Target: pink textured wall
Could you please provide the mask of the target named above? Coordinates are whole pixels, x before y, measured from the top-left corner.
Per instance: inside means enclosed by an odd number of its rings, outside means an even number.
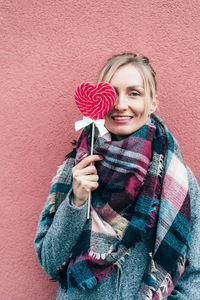
[[[95,82],[100,67],[110,55],[129,50],[149,56],[156,70],[159,87],[160,114],[174,133],[181,145],[185,160],[200,180],[199,156],[200,140],[199,136],[200,124],[199,80],[200,76],[200,32],[199,1],[165,0],[142,0],[138,1],[128,0],[103,1],[83,0],[75,1],[65,0],[7,0],[0,3],[0,43],[2,48],[0,52],[0,98],[1,157],[0,170],[1,201],[0,234],[1,248],[0,253],[1,261],[0,271],[1,299],[6,300],[36,299],[40,300],[55,299],[56,283],[50,283],[48,277],[40,267],[36,259],[33,247],[33,240],[39,215],[49,190],[50,181],[67,152],[71,149],[70,142],[76,136],[73,123],[81,117],[73,101],[73,96],[76,86],[83,81]]]

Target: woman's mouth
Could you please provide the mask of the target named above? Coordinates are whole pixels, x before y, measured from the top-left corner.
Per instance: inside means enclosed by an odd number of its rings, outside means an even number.
[[[133,120],[133,116],[111,116],[112,120],[117,123],[126,123],[129,122],[132,118]]]

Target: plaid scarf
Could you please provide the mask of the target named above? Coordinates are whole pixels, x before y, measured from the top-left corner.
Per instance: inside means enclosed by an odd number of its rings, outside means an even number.
[[[70,258],[63,264],[58,272],[57,280],[71,293],[75,287],[84,289],[93,287],[102,279],[102,275],[108,276],[111,271],[122,264],[126,255],[130,255],[130,247],[134,247],[136,243],[142,241],[146,244],[150,258],[148,266],[143,277],[139,292],[144,299],[162,299],[171,293],[184,270],[190,238],[190,197],[188,191],[188,182],[187,171],[178,144],[162,120],[158,116],[154,115],[146,121],[145,125],[131,135],[120,141],[112,141],[110,133],[100,138],[97,128],[95,134],[94,153],[105,156],[103,160],[95,163],[99,177],[99,187],[92,194],[91,217],[86,223],[85,227],[76,245],[72,250]],[[90,152],[91,126],[87,126],[83,131],[73,152],[69,154],[65,162],[59,169],[53,180],[49,198],[49,207],[43,214],[43,221],[51,225],[55,213],[60,203],[64,200],[72,185],[71,168]]]

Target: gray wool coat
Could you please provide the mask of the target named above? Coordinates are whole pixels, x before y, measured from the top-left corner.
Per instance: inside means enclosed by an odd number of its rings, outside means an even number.
[[[72,248],[76,243],[84,227],[87,217],[87,203],[78,208],[71,205],[71,191],[69,194],[59,207],[54,217],[53,222],[50,227],[44,227],[41,223],[41,215],[40,217],[34,243],[35,250],[39,261],[44,270],[53,278],[56,272],[69,256]],[[141,242],[131,249],[131,255],[126,257],[120,269],[110,275],[110,277],[104,277],[102,282],[98,283],[96,287],[90,290],[81,291],[76,289],[74,293],[70,295],[63,289],[59,286],[56,300],[76,300],[80,299],[101,300],[141,300],[146,298],[139,293],[139,288],[144,272],[149,260],[149,258],[145,244]],[[188,255],[188,259],[185,270],[178,283],[170,296],[164,299],[173,300],[200,300],[200,191],[196,179],[188,167],[189,182],[189,186],[191,198],[191,232],[192,240]],[[43,210],[47,207],[46,203]]]

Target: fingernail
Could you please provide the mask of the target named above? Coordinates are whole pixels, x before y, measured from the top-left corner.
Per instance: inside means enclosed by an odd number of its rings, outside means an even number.
[[[100,155],[97,156],[101,159],[104,159],[104,157]]]

